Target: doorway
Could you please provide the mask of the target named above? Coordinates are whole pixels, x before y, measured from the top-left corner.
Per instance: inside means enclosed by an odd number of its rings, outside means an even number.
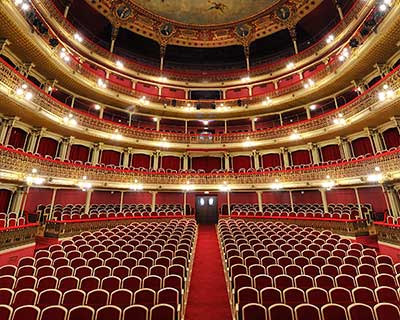
[[[196,219],[199,224],[216,224],[218,221],[218,209],[217,196],[210,196],[198,195],[200,196],[196,196]]]

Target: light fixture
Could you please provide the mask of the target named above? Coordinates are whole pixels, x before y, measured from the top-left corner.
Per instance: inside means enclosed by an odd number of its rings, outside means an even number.
[[[33,95],[31,91],[28,91],[28,87],[27,84],[22,84],[21,87],[18,87],[15,92],[17,96],[23,97],[25,99],[29,101],[30,100],[33,98]]]
[[[219,187],[219,190],[222,192],[229,192],[231,189],[224,180],[224,184]]]
[[[31,171],[32,174],[27,176],[26,176],[25,180],[28,186],[29,185],[42,185],[45,181],[45,179],[37,175],[38,171],[36,168],[33,168]]]
[[[188,180],[184,186],[182,186],[182,189],[185,191],[190,191],[194,189],[194,185],[191,184],[189,180]]]
[[[378,93],[378,97],[380,101],[385,101],[387,99],[392,99],[395,95],[395,93],[386,83],[383,87],[383,91],[381,91]]]
[[[129,187],[129,189],[134,191],[143,190],[143,185],[137,182],[139,181],[136,179],[135,178],[133,185],[132,183]]]
[[[339,113],[337,117],[333,119],[333,123],[337,125],[345,125],[346,123],[346,121],[342,113]]]
[[[168,80],[168,78],[164,76],[160,76],[160,81],[165,82],[169,81]]]
[[[339,55],[339,61],[343,62],[344,61],[350,56],[350,53],[348,48],[346,46],[341,52]]]
[[[29,4],[25,2],[24,1],[21,5],[21,9],[24,11],[28,11],[30,8]]]
[[[332,180],[329,180],[322,182],[322,187],[328,190],[330,190],[335,186],[335,182]]]
[[[85,192],[86,191],[92,188],[92,183],[88,182],[85,180],[86,181],[82,181],[78,182],[78,186],[81,190]]]
[[[71,113],[69,115],[64,117],[63,120],[64,124],[71,126],[75,126],[77,125],[77,121],[76,120]]]
[[[277,179],[276,178],[274,182],[271,186],[271,189],[275,190],[279,190],[283,188],[282,184],[278,182],[280,181]]]
[[[123,61],[122,63],[120,60],[117,60],[116,63],[116,67],[119,69],[123,69],[124,67]]]
[[[248,76],[243,77],[241,78],[241,82],[249,82],[250,81],[250,77]]]
[[[301,138],[300,134],[298,132],[296,128],[290,136],[290,139],[293,140],[297,140]]]
[[[326,43],[329,44],[332,42],[333,42],[334,38],[334,36],[335,35],[331,34],[326,38]]]
[[[270,105],[272,101],[271,100],[269,97],[267,97],[262,101],[262,105],[265,106]]]
[[[312,79],[308,79],[304,84],[304,88],[307,89],[314,86],[315,84],[315,83]]]
[[[122,139],[122,135],[120,134],[118,129],[115,129],[113,134],[111,135],[111,139],[116,140],[120,140]]]
[[[248,138],[247,136],[246,141],[243,142],[243,146],[246,147],[250,147],[254,145],[254,142],[251,141],[249,136]]]
[[[318,105],[312,104],[314,105],[310,105],[309,109],[313,111],[316,110],[317,106]]]
[[[97,111],[101,109],[101,106],[99,104],[95,104],[94,107],[95,111],[96,109]]]
[[[79,33],[75,33],[74,35],[74,39],[81,43],[83,42],[83,38]]]
[[[140,103],[147,105],[149,105],[149,101],[148,101],[146,96],[143,96],[139,99]]]
[[[69,54],[65,48],[61,48],[60,52],[60,56],[63,61],[64,59],[64,62],[68,62],[70,61],[70,57]]]
[[[100,77],[97,81],[97,85],[101,88],[103,89],[107,88],[107,85],[105,81],[101,78]]]
[[[293,62],[289,62],[288,64],[287,62],[286,68],[290,70],[294,69],[295,65]]]
[[[202,122],[206,127],[209,123],[209,121],[207,120],[202,120]]]
[[[156,117],[154,117],[153,120],[153,122],[158,122],[158,118]]]

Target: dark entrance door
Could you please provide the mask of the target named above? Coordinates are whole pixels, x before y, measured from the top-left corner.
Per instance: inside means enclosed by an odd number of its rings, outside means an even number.
[[[196,216],[198,223],[205,224],[216,224],[218,221],[218,211],[217,196],[206,196],[202,195],[200,196],[196,196]]]

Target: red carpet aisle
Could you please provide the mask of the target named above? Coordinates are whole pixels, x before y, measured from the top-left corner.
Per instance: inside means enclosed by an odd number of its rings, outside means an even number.
[[[227,320],[232,319],[224,274],[215,227],[214,225],[200,225],[199,230],[192,274],[185,320]]]

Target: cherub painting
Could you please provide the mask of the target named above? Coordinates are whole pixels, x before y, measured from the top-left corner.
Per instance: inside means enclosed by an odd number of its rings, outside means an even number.
[[[207,1],[212,5],[207,9],[210,10],[216,10],[220,12],[218,13],[224,14],[224,10],[228,8],[228,6],[221,2],[209,1],[211,0]]]

